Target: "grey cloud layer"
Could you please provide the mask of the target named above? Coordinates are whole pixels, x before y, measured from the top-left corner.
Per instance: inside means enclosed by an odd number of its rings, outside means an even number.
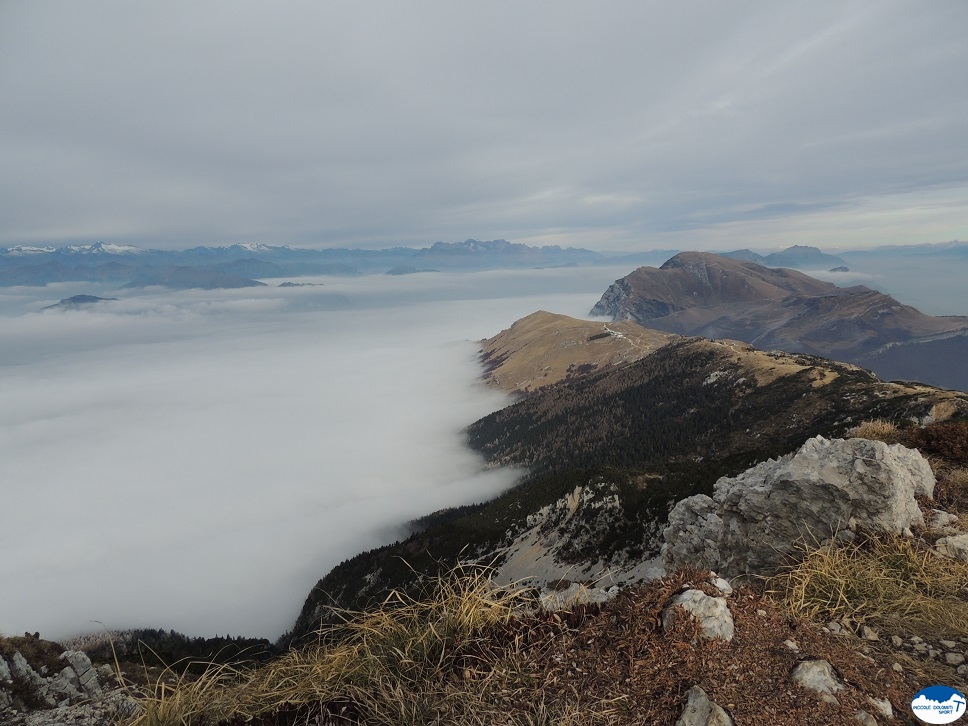
[[[418,243],[469,236],[580,244],[592,247],[680,246],[807,241],[841,244],[930,241],[968,235],[968,144],[965,134],[968,5],[952,0],[933,3],[622,3],[574,8],[555,3],[460,5],[444,3],[165,3],[5,4],[0,11],[0,95],[13,100],[0,115],[0,153],[5,161],[0,242],[109,237],[168,246],[247,239],[310,245]]]
[[[447,506],[488,499],[514,481],[516,471],[484,471],[482,461],[465,447],[461,428],[504,403],[504,397],[480,387],[473,340],[488,336],[538,307],[582,314],[618,270],[552,272],[327,279],[325,288],[261,288],[236,291],[137,294],[84,311],[31,313],[74,289],[8,289],[0,299],[0,502],[0,581],[8,584],[0,601],[0,632],[40,631],[53,639],[101,627],[165,627],[198,634],[250,633],[276,636],[291,625],[311,585],[339,561],[396,536],[403,522]],[[311,300],[333,288],[351,299],[353,311],[317,311]]]

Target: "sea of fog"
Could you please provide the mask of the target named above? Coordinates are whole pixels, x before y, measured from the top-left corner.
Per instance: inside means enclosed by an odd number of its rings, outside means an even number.
[[[598,268],[299,279],[319,286],[254,288],[226,291],[123,291],[86,283],[0,290],[0,628],[4,634],[40,631],[44,637],[59,638],[102,628],[161,627],[198,635],[243,634],[276,637],[291,626],[309,590],[331,567],[363,550],[398,538],[406,521],[441,508],[485,500],[512,485],[520,471],[485,469],[481,458],[465,446],[462,428],[507,403],[507,398],[480,385],[476,340],[492,335],[539,308],[584,317],[606,287],[629,269]],[[40,311],[60,299],[81,293],[121,299],[78,311]]]
[[[583,318],[609,284],[630,271],[629,267],[297,279],[319,285],[283,288],[273,279],[267,287],[228,291],[123,291],[87,283],[0,290],[0,633],[39,632],[55,639],[101,628],[162,627],[197,635],[242,634],[276,637],[291,626],[311,586],[339,561],[403,535],[406,521],[444,507],[486,500],[514,483],[521,471],[490,470],[465,446],[462,428],[509,401],[481,385],[476,343],[539,308]],[[842,285],[868,284],[934,314],[968,313],[962,265],[939,262],[927,270],[898,263],[855,265],[850,273],[810,272]],[[60,299],[81,293],[121,299],[80,311],[40,311]]]

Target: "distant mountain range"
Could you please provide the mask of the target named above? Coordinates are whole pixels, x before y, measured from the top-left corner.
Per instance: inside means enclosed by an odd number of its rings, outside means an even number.
[[[815,247],[796,245],[779,252],[762,255],[747,249],[725,253],[721,256],[744,261],[754,262],[761,265],[771,267],[796,268],[828,268],[832,266],[845,266],[845,261],[839,257],[825,253]]]
[[[403,247],[375,250],[351,249],[313,249],[257,244],[239,244],[223,247],[198,247],[176,251],[143,249],[134,246],[100,243],[59,247],[16,246],[0,250],[0,286],[33,285],[72,281],[113,282],[129,288],[160,285],[177,289],[242,287],[256,285],[256,279],[313,275],[350,275],[380,273],[403,274],[413,271],[552,267],[602,264],[614,258],[590,250],[552,246],[536,247],[499,240],[487,241],[467,240],[460,243],[437,242],[430,247],[417,249]],[[643,263],[665,253],[648,252],[632,256]]]
[[[863,286],[841,288],[790,269],[774,269],[752,262],[709,253],[689,252],[676,255],[659,268],[641,267],[611,285],[590,312],[617,320],[632,320],[650,328],[683,335],[744,341],[761,348],[816,355],[861,365],[886,378],[903,378],[968,391],[968,369],[962,364],[968,354],[968,317],[931,317],[888,296]]]
[[[482,241],[471,239],[458,243],[439,242],[424,248],[396,247],[376,250],[343,248],[315,249],[248,243],[217,247],[201,246],[183,250],[143,249],[135,246],[100,242],[88,245],[46,246],[21,245],[0,249],[0,286],[40,286],[55,282],[85,282],[113,283],[130,287],[161,285],[179,289],[187,287],[213,288],[252,286],[257,279],[319,275],[347,275],[385,273],[395,275],[431,271],[574,267],[598,265],[657,265],[676,254],[677,250],[651,250],[633,253],[621,252],[602,253],[580,248],[564,248],[556,245],[537,247],[500,240]],[[827,270],[872,259],[903,258],[920,256],[968,258],[968,243],[954,242],[942,244],[884,248],[846,252],[836,257],[813,247],[795,245],[782,251],[762,254],[746,249],[721,253],[725,257],[772,267]],[[185,268],[197,270],[189,274]]]

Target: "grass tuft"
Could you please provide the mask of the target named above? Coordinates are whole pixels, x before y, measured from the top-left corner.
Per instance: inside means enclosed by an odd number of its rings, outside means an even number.
[[[771,594],[797,616],[820,622],[836,620],[873,625],[889,633],[904,637],[913,634],[946,637],[968,637],[968,601],[965,589],[968,585],[968,564],[946,558],[910,539],[898,536],[883,535],[843,545],[834,544],[808,550],[800,562],[771,579],[768,586]]]
[[[525,603],[523,593],[493,590],[486,569],[459,568],[435,581],[427,599],[416,600],[394,591],[378,609],[361,613],[341,611],[339,622],[320,631],[314,646],[293,651],[259,668],[243,671],[223,666],[213,667],[197,678],[181,677],[173,687],[163,687],[142,701],[143,711],[130,726],[209,726],[214,724],[351,723],[410,725],[439,723],[494,724],[594,723],[597,715],[609,712],[607,704],[583,704],[580,714],[573,704],[548,704],[542,697],[534,664],[521,651],[525,644],[533,654],[537,639],[548,636],[517,626],[516,614]]]
[[[855,438],[861,438],[880,441],[890,444],[897,443],[899,436],[899,428],[893,423],[883,419],[875,419],[862,423],[848,431],[848,437]]]

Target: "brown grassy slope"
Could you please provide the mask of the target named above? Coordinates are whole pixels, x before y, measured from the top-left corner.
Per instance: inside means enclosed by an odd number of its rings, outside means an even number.
[[[607,323],[585,321],[544,311],[538,311],[515,322],[510,328],[482,341],[481,359],[486,368],[484,381],[507,392],[526,393],[557,382],[577,378],[592,372],[637,360],[653,352],[677,336],[644,328],[630,321]]]
[[[624,592],[606,606],[517,618],[498,606],[498,617],[467,619],[468,612],[494,612],[479,596],[487,593],[470,586],[470,596],[436,602],[432,613],[406,604],[364,617],[365,625],[344,641],[289,655],[273,665],[239,677],[216,672],[208,682],[185,684],[184,699],[168,698],[168,711],[151,702],[139,725],[185,724],[248,723],[276,726],[297,723],[401,724],[673,724],[682,713],[688,689],[699,684],[739,724],[807,725],[811,724],[853,725],[857,709],[873,710],[867,696],[890,699],[902,725],[908,702],[922,684],[891,669],[892,662],[877,652],[860,653],[849,638],[832,635],[815,625],[792,620],[761,594],[751,589],[739,589],[727,598],[736,628],[732,642],[702,640],[695,623],[683,618],[668,632],[661,627],[661,612],[675,593],[692,587],[719,594],[708,582],[709,574],[692,569]],[[832,662],[845,686],[834,706],[794,684],[789,674],[800,661],[820,658]]]

